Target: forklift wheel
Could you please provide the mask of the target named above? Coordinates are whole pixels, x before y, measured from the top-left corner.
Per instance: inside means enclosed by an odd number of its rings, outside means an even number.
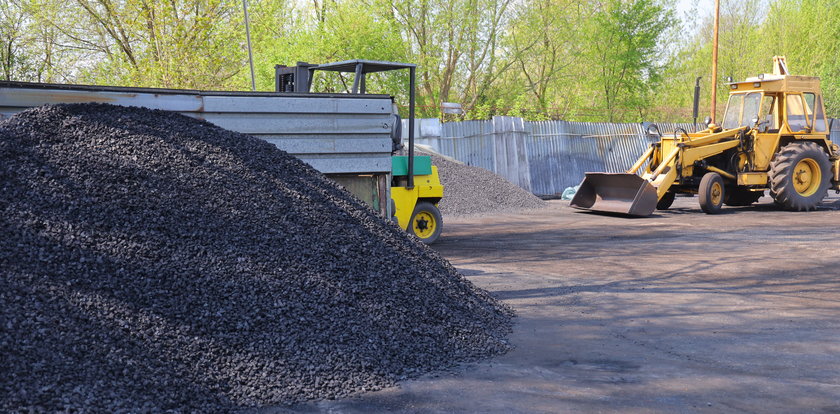
[[[698,189],[699,203],[702,210],[708,214],[716,214],[721,211],[721,207],[725,198],[725,193],[723,179],[718,173],[712,172],[707,172],[702,178]]]
[[[441,215],[437,207],[430,203],[426,202],[419,202],[416,206],[410,222],[408,231],[419,238],[423,243],[428,244],[434,243],[441,234],[443,223]]]

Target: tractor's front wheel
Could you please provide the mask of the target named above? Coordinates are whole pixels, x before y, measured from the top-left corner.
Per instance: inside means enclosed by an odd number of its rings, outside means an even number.
[[[830,182],[830,175],[831,167],[828,156],[816,143],[806,141],[804,142],[792,142],[781,149],[771,163],[769,177],[770,191],[777,203],[785,209],[795,211],[803,211],[814,210],[827,193]]]
[[[702,177],[698,191],[699,203],[702,210],[708,214],[716,214],[720,212],[725,196],[725,191],[722,177],[718,173],[712,172],[708,172]]]
[[[423,243],[428,244],[434,243],[438,238],[442,231],[443,223],[441,214],[437,207],[431,203],[427,202],[419,202],[416,206],[410,221],[408,231],[419,238]]]

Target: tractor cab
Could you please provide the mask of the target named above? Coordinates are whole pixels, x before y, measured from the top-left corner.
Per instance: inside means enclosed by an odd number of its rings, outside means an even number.
[[[730,95],[721,126],[724,130],[746,127],[755,128],[761,133],[792,134],[828,134],[828,127],[822,97],[820,91],[820,79],[816,77],[789,75],[783,58],[778,57],[774,59],[774,73],[758,75],[741,82],[729,82]]]

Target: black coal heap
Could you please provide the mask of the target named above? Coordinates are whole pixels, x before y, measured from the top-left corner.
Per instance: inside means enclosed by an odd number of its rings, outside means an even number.
[[[511,311],[457,273],[446,260],[381,217],[356,198],[307,165],[266,142],[175,113],[100,104],[72,104],[33,108],[0,122],[0,328],[0,411],[150,411],[210,412],[336,397],[393,385],[397,380],[458,363],[505,352],[509,347],[504,338],[511,326]]]

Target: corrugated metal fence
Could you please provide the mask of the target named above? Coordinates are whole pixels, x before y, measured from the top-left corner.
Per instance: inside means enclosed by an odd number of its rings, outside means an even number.
[[[16,82],[0,82],[0,119],[31,107],[47,104],[91,102],[100,102],[128,106],[136,106],[178,112],[188,116],[204,119],[221,127],[261,138],[299,158],[325,174],[388,174],[391,170],[391,130],[394,122],[391,97],[386,95],[310,94],[279,94],[271,92],[228,92],[70,85],[57,85]]]
[[[428,145],[440,153],[471,165],[485,168],[538,195],[548,195],[562,192],[565,188],[579,184],[586,172],[621,172],[627,170],[646,149],[654,137],[649,137],[646,131],[649,123],[593,123],[558,121],[525,121],[521,118],[507,117],[495,117],[491,120],[442,123],[436,119],[418,119],[415,128],[418,143]],[[662,134],[673,134],[678,127],[690,132],[698,130],[699,125],[680,123],[656,123]],[[840,120],[834,120],[832,128],[832,141],[840,143]],[[407,123],[402,130],[407,136]]]
[[[435,119],[419,119],[416,127],[417,143],[431,146],[437,151],[467,164],[487,169],[536,194],[544,195],[562,192],[567,187],[579,184],[585,172],[590,171],[620,172],[628,169],[647,147],[650,141],[646,133],[648,123],[630,123],[626,124],[555,121],[532,122],[512,117],[495,117],[491,120],[442,123]],[[663,133],[669,133],[679,126],[692,133],[696,128],[690,124],[657,124]]]

